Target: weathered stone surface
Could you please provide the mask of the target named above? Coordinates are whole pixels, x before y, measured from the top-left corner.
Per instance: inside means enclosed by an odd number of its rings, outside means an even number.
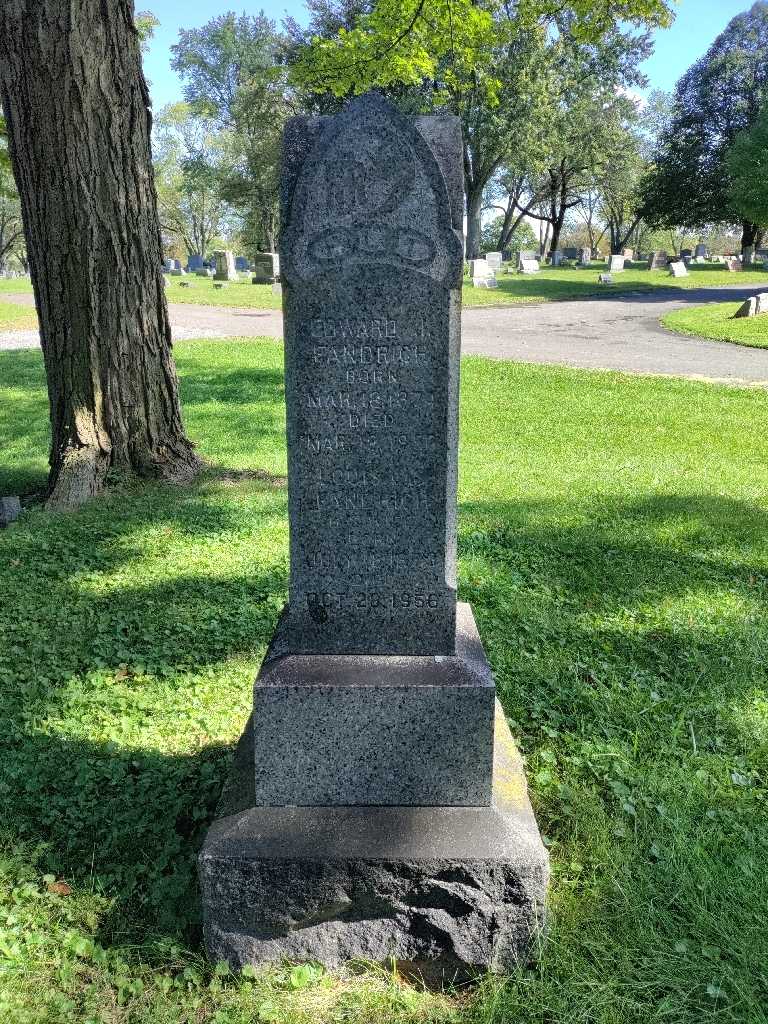
[[[524,274],[532,274],[540,272],[540,265],[537,259],[533,259],[521,258],[519,262],[519,271]]]
[[[611,254],[608,260],[608,269],[609,273],[622,272],[624,271],[625,258],[623,255]]]
[[[488,252],[485,258],[489,266],[493,270],[499,270],[502,265],[502,252]]]
[[[708,248],[705,243],[700,243],[695,246],[694,254],[697,259],[701,258],[705,260],[708,256]]]
[[[255,802],[260,805],[475,805],[490,803],[491,789],[493,714],[495,687],[469,604],[458,605],[456,656],[438,657],[367,655],[296,655],[280,653],[288,646],[279,628],[254,686]]]
[[[668,265],[668,254],[664,251],[654,251],[649,255],[648,262],[648,269],[652,270],[664,268]]]
[[[355,99],[334,119],[299,117],[289,122],[284,133],[281,254],[285,334],[291,579],[288,629],[293,651],[311,653],[452,654],[455,634],[455,514],[458,359],[462,268],[461,209],[450,199],[461,163],[460,125],[454,116],[434,117],[428,129],[401,116],[388,102],[373,94]]]
[[[668,263],[669,274],[676,278],[680,278],[689,276],[689,273],[685,264],[683,261],[673,261]]]
[[[498,283],[495,277],[491,276],[492,277],[482,277],[472,278],[472,285],[479,288],[494,289],[498,288]]]
[[[741,261],[735,258],[726,258],[725,263],[726,269],[730,272],[743,272],[743,265]]]
[[[492,267],[488,260],[484,259],[474,259],[469,261],[469,275],[473,280],[485,277],[494,277],[497,268]]]
[[[21,512],[21,506],[20,499],[15,496],[8,496],[4,497],[0,497],[0,527],[4,527],[15,521],[19,516]]]
[[[601,272],[598,277],[598,283],[601,284],[608,285],[612,284],[612,275],[609,273],[605,273]]]
[[[235,968],[267,961],[316,959],[331,968],[356,958],[438,964],[444,971],[505,970],[526,959],[543,923],[549,867],[530,804],[522,764],[501,710],[496,710],[493,803],[485,807],[411,807],[267,808],[253,806],[252,737],[247,727],[217,819],[198,857],[206,943],[211,959],[229,961]]]
[[[232,252],[228,250],[216,250],[214,254],[215,269],[214,278],[217,281],[234,281],[238,280],[234,257]]]
[[[557,267],[561,265],[563,258],[563,252],[560,250],[555,250],[550,253],[551,264],[553,267]]]
[[[734,318],[745,318],[768,314],[768,293],[758,293],[760,294],[748,298],[737,311],[734,315]]]
[[[271,284],[275,279],[275,272],[274,268],[273,253],[259,253],[252,259],[253,267],[252,284]]]

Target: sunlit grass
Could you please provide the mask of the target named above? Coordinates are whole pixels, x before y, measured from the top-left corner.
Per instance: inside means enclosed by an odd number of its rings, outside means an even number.
[[[193,488],[125,487],[71,515],[55,516],[33,507],[0,537],[0,821],[0,1019],[19,1024],[180,1024],[332,1024],[680,1024],[765,1022],[768,1000],[766,910],[768,902],[768,686],[768,414],[762,392],[677,381],[465,359],[462,379],[459,546],[459,597],[472,603],[513,731],[525,754],[535,806],[554,864],[551,927],[536,966],[459,993],[431,994],[388,970],[356,967],[338,975],[286,965],[235,978],[202,960],[194,862],[251,700],[251,682],[286,595],[288,571],[281,345],[268,340],[177,344],[186,422],[211,468]],[[0,352],[0,493],[34,492],[45,480],[48,411],[39,352]]]
[[[674,311],[662,318],[663,325],[673,331],[714,340],[734,343],[751,347],[768,348],[768,314],[747,318],[733,319],[742,302],[730,303],[714,303],[702,306]]]

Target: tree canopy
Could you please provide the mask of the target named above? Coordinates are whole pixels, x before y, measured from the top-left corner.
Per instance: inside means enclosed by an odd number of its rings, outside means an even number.
[[[672,115],[662,133],[655,158],[656,171],[649,181],[645,199],[645,212],[657,225],[695,228],[712,223],[752,221],[752,236],[756,225],[739,200],[740,193],[732,188],[729,152],[738,135],[754,126],[761,107],[768,99],[768,1],[760,0],[749,9],[732,19],[704,56],[689,69],[676,85]],[[750,234],[745,224],[745,236]]]
[[[752,127],[738,135],[728,155],[728,166],[731,184],[731,202],[734,207],[742,211],[743,215],[756,224],[768,225],[768,105],[765,105]]]

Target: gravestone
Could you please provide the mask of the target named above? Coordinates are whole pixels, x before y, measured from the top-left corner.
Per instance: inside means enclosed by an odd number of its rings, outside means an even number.
[[[590,248],[583,248],[579,250],[578,260],[580,265],[584,266],[588,266],[591,262],[592,256],[592,252]]]
[[[688,258],[692,258],[694,252],[689,248],[685,248],[680,250],[680,258],[683,259]]]
[[[214,280],[219,281],[237,281],[237,276],[233,253],[229,251],[216,250],[214,254],[215,267]]]
[[[625,258],[623,255],[611,254],[608,259],[608,269],[609,273],[622,272],[624,269]]]
[[[609,285],[613,283],[611,274],[607,273],[601,272],[598,277],[598,283],[604,285]]]
[[[666,268],[669,262],[667,253],[664,251],[653,251],[648,258],[648,269],[651,270]]]
[[[174,267],[174,269],[170,271],[170,276],[181,277],[186,275],[186,271],[179,266],[178,267]]]
[[[622,253],[623,257],[628,261],[633,261],[634,256],[634,252],[632,248],[623,248]]]
[[[743,272],[743,265],[741,261],[734,257],[726,257],[724,262],[728,272]]]
[[[566,247],[563,252],[565,258],[571,260],[575,260],[579,259],[580,254],[580,250],[575,247]]]
[[[485,258],[489,266],[494,270],[500,270],[502,266],[502,252],[488,252]]]
[[[551,263],[551,267],[557,267],[561,265],[563,258],[563,252],[560,250],[553,250],[550,255]]]
[[[240,255],[235,257],[235,268],[237,272],[244,273],[248,272],[250,270],[250,266],[248,258],[244,256]]]
[[[164,262],[164,270],[169,273],[175,269],[175,264],[174,260],[170,259],[166,259]]]
[[[196,273],[203,268],[203,263],[204,263],[202,255],[197,253],[191,253],[188,257],[188,261],[187,270],[191,273]]]
[[[708,256],[708,249],[707,245],[703,243],[700,243],[695,246],[694,254],[697,259],[701,258],[706,259]]]
[[[734,315],[734,318],[742,318],[751,317],[768,314],[768,293],[760,293],[745,300]]]
[[[271,284],[274,280],[273,257],[273,253],[257,253],[252,260],[252,284]]]
[[[455,568],[458,384],[463,270],[461,122],[450,115],[407,119],[379,95],[355,98],[338,117],[293,117],[284,130],[281,194],[281,242],[285,346],[290,546],[289,600],[255,683],[253,716],[246,727],[216,820],[208,833],[199,860],[205,936],[210,957],[237,966],[265,961],[318,960],[331,967],[353,958],[430,963],[442,970],[507,969],[524,958],[542,922],[549,864],[528,802],[522,767],[495,695],[492,676],[468,605],[457,605]]]
[[[9,525],[17,519],[21,513],[21,506],[20,499],[16,496],[5,496],[0,498],[0,527],[5,527]]]
[[[195,272],[196,276],[210,278],[214,277],[214,271],[210,268],[203,267],[199,269]]]
[[[754,246],[745,246],[743,250],[743,264],[747,266],[751,266],[754,262],[755,250]]]
[[[496,272],[486,259],[475,259],[469,261],[469,275],[472,282],[473,286],[484,288],[496,288],[498,285],[495,276]]]
[[[689,276],[689,272],[683,260],[679,261],[673,261],[668,263],[669,274],[676,278],[680,278]]]

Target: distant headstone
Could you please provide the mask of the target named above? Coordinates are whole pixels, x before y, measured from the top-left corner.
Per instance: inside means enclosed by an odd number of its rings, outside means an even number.
[[[732,257],[725,257],[725,266],[728,272],[743,272],[743,265],[740,260]]]
[[[254,256],[252,262],[252,284],[270,284],[275,280],[274,259],[274,253],[259,253]]]
[[[179,266],[170,271],[170,276],[181,277],[186,275],[186,271]]]
[[[237,281],[237,276],[233,253],[227,250],[226,251],[216,250],[214,254],[215,267],[214,280],[219,281]]]
[[[744,265],[749,266],[753,265],[754,262],[755,250],[754,246],[745,246],[743,249],[743,261]]]
[[[623,255],[611,254],[608,259],[608,269],[609,273],[624,272],[625,257]]]
[[[240,255],[235,257],[235,267],[236,271],[243,273],[249,271],[250,267],[249,261],[247,257]]]
[[[690,258],[693,256],[693,252],[690,248],[680,249],[680,256],[682,260],[687,257]]]
[[[493,270],[500,270],[502,265],[502,252],[488,252],[485,257],[488,264]]]
[[[689,273],[685,264],[683,261],[673,261],[668,263],[669,272],[670,276],[677,278],[688,277]]]
[[[21,512],[21,506],[20,499],[15,496],[0,497],[0,527],[5,527],[9,525],[17,519]]]
[[[768,292],[764,293],[760,293],[747,299],[737,311],[734,315],[734,318],[742,318],[751,317],[768,314]]]
[[[579,250],[578,258],[579,264],[583,266],[587,266],[591,263],[592,257],[592,250],[589,248],[583,248]]]
[[[694,254],[697,259],[700,258],[706,259],[708,256],[708,248],[705,243],[700,243],[695,246]]]
[[[214,277],[214,271],[209,268],[204,267],[195,271],[196,276],[210,278]]]
[[[649,255],[648,262],[648,269],[653,270],[666,268],[669,261],[667,251],[654,251]]]
[[[561,265],[563,258],[563,252],[560,250],[552,250],[550,254],[551,264],[552,267],[557,267]]]
[[[604,285],[608,285],[612,284],[612,275],[609,273],[605,273],[601,272],[598,277],[598,283]]]
[[[170,259],[166,259],[164,262],[164,270],[169,273],[175,269],[175,265],[174,260]]]
[[[495,278],[495,271],[485,258],[469,260],[469,277],[474,280],[478,278],[487,277]]]
[[[580,250],[575,247],[567,247],[563,249],[563,254],[565,258],[571,260],[575,260],[579,259],[580,254]]]
[[[634,252],[632,248],[625,248],[622,250],[622,254],[625,260],[632,261],[634,257]]]
[[[534,274],[540,272],[540,265],[537,259],[533,258],[523,258],[521,253],[521,257],[519,263],[519,272],[526,274]]]
[[[202,255],[197,253],[191,253],[188,257],[188,261],[187,270],[191,273],[195,273],[202,269],[204,261]]]
[[[494,723],[494,683],[468,606],[456,604],[455,552],[463,196],[461,122],[451,115],[407,119],[378,94],[355,98],[339,116],[290,119],[284,131],[281,200],[290,571],[289,601],[254,686],[254,711],[217,820],[207,835],[199,860],[205,936],[210,958],[235,964],[316,959],[334,967],[348,959],[430,961],[440,969],[507,969],[520,962],[540,929],[547,879],[546,859],[502,712]]]

